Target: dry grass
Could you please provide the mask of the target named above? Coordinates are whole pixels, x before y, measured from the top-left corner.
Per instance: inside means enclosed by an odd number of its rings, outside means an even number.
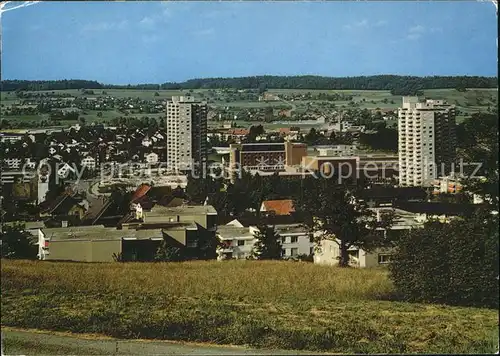
[[[174,263],[123,263],[95,264],[17,261],[5,261],[2,265],[2,285],[7,288],[44,290],[49,291],[74,292],[80,290],[102,292],[118,291],[131,294],[156,293],[180,297],[213,296],[225,299],[237,299],[241,298],[258,299],[272,302],[285,299],[298,300],[308,300],[312,298],[323,301],[332,300],[350,300],[375,299],[389,294],[392,288],[385,269],[372,270],[360,269],[343,270],[306,263],[255,261],[230,261],[222,263],[213,261]]]
[[[483,353],[493,351],[498,322],[498,312],[494,310],[405,303],[388,300],[393,289],[384,269],[341,269],[304,263],[247,261],[164,263],[124,263],[96,264],[13,261],[2,261],[1,271],[2,303],[2,325],[110,335],[115,337],[165,339],[228,344],[248,344],[256,347],[322,350],[333,352],[396,352]]]

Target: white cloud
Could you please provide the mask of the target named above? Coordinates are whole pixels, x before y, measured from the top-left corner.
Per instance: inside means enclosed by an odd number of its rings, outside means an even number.
[[[154,26],[156,24],[157,20],[151,17],[147,16],[140,21],[139,20],[139,25],[142,27],[146,28],[150,28]]]
[[[426,29],[425,28],[425,27],[421,25],[417,25],[412,27],[408,30],[409,32],[410,33],[424,33]]]
[[[412,41],[418,40],[424,36],[425,35],[431,33],[431,34],[436,33],[440,33],[442,32],[442,28],[438,27],[428,28],[422,25],[418,24],[414,26],[409,28],[406,37],[407,40],[414,40]]]
[[[82,31],[83,32],[101,32],[105,31],[122,30],[126,28],[128,24],[127,20],[121,20],[123,21],[115,22],[107,22],[89,23],[83,26]]]
[[[363,20],[344,25],[342,29],[350,31],[353,30],[360,29],[375,28],[385,26],[389,23],[385,20],[378,20],[377,22],[371,23],[368,20],[364,19]]]
[[[368,21],[365,19],[363,19],[363,20],[342,26],[346,30],[351,30],[359,28],[364,28],[368,27]]]
[[[443,31],[444,30],[440,27],[435,27],[437,28],[430,28],[429,31],[431,33],[442,33]]]
[[[419,33],[411,33],[406,36],[406,38],[409,40],[416,40],[420,39],[422,35]]]

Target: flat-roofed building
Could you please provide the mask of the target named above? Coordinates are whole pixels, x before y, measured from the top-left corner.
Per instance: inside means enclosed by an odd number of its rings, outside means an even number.
[[[163,239],[162,229],[136,230],[119,230],[115,228],[107,228],[101,225],[99,226],[85,226],[58,228],[42,228],[38,241],[39,251],[38,255],[40,260],[61,260],[91,262],[111,262],[120,256],[126,260],[141,260],[142,256],[135,251],[130,251],[128,242],[134,240],[142,240],[141,244],[148,251],[147,256],[149,260],[154,250]]]
[[[404,186],[421,186],[430,187],[439,175],[448,175],[452,171],[456,156],[456,136],[455,132],[456,120],[456,108],[442,100],[427,100],[421,103],[417,97],[403,97],[403,105],[398,110],[398,143],[399,165],[399,185]]]
[[[218,249],[218,260],[235,259],[246,259],[252,256],[254,246],[257,241],[256,236],[259,232],[258,226],[250,226],[246,227],[231,225],[218,226],[217,232],[217,236],[222,245]],[[311,240],[310,235],[306,227],[302,224],[283,224],[281,225],[274,225],[275,230],[281,243],[282,251],[281,257],[285,259],[294,258],[313,254],[313,243]]]
[[[302,158],[307,155],[307,145],[302,143],[284,142],[286,143],[258,143],[236,144],[230,145],[230,167],[239,166],[244,169],[249,170],[276,171],[283,170],[285,166],[289,166],[300,165]]]
[[[198,101],[191,97],[178,96],[174,96],[167,104],[166,132],[167,148],[167,162],[170,168],[175,171],[186,171],[191,170],[197,166],[200,168],[207,163],[207,118],[208,108],[207,103]]]
[[[204,228],[210,230],[216,228],[217,212],[213,206],[209,205],[192,206],[184,205],[176,207],[167,207],[159,205],[155,205],[149,212],[143,212],[144,218],[143,216],[144,223],[149,224],[171,223],[175,222],[180,223],[188,222],[190,223],[194,222]]]
[[[359,165],[359,157],[341,157],[319,156],[304,156],[301,165],[303,169],[315,172],[319,172],[319,174],[325,177],[331,177],[335,176],[352,179],[355,179],[357,174],[357,169]]]

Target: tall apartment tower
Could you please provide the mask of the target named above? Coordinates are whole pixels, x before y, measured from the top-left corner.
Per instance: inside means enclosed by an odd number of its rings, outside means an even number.
[[[424,187],[431,186],[433,180],[439,176],[447,176],[454,168],[456,149],[456,136],[455,132],[456,122],[456,112],[454,107],[441,100],[428,100],[419,103],[418,97],[403,97],[403,105],[398,110],[398,130],[399,182],[400,186],[420,186]]]
[[[166,124],[167,156],[167,163],[170,168],[176,171],[190,171],[197,167],[201,169],[207,163],[207,115],[208,107],[206,103],[197,101],[190,97],[174,96],[171,101],[167,102]]]

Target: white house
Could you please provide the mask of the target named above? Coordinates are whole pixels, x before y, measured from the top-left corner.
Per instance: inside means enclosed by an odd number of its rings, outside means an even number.
[[[218,226],[217,231],[217,236],[222,243],[222,247],[218,249],[218,260],[233,259],[245,259],[251,257],[254,246],[257,241],[255,236],[260,230],[255,226],[244,227],[236,220],[231,221],[228,225]],[[299,224],[292,224],[288,225],[278,225],[274,227],[281,240],[282,248],[282,258],[295,258],[301,255],[309,255],[313,253],[313,245],[309,234],[304,226]]]
[[[389,263],[394,252],[394,248],[377,249],[369,252],[363,250],[356,247],[350,247],[348,251],[350,261],[349,264],[354,267],[366,268],[375,267]],[[315,247],[314,259],[314,263],[320,264],[335,265],[339,264],[340,250],[338,242],[333,240],[322,240],[320,244]]]
[[[18,169],[21,167],[22,159],[20,158],[7,158],[3,160],[4,167],[5,166],[10,169]]]
[[[314,255],[314,245],[311,237],[307,229],[301,224],[291,224],[289,225],[276,225],[275,228],[281,239],[282,247],[282,254],[283,258],[290,258],[296,257],[300,255]]]
[[[233,259],[245,259],[251,256],[255,240],[254,232],[256,228],[252,227],[240,227],[236,226],[226,225],[217,227],[217,236],[221,242],[222,246],[217,250],[218,260]]]
[[[369,252],[355,246],[351,246],[348,250],[350,258],[350,265],[361,268],[370,267],[374,267],[386,264],[390,261],[391,256],[394,252],[394,248],[382,248],[373,250]],[[380,213],[391,209],[394,213],[394,219],[392,227],[390,229],[390,233],[401,233],[408,229],[419,228],[423,226],[422,222],[418,220],[418,214],[411,213],[400,209],[384,208],[376,208],[372,210],[377,212],[378,219],[380,219]],[[340,254],[339,240],[332,238],[330,239],[323,239],[319,244],[314,247],[314,263],[332,265],[338,265]],[[316,237],[322,233],[319,231],[314,233]]]
[[[0,136],[0,142],[9,142],[11,143],[22,140],[23,136],[24,135],[18,134],[13,134],[5,133],[1,133]]]
[[[96,161],[93,157],[90,156],[84,157],[81,162],[81,166],[88,169],[94,170],[96,167]]]
[[[36,161],[32,161],[31,158],[28,158],[24,163],[24,168],[31,169],[35,169],[36,167]]]
[[[151,152],[145,156],[146,162],[149,164],[157,164],[158,162],[158,154]]]
[[[142,145],[145,147],[149,147],[152,143],[152,141],[147,137],[145,137],[142,141]]]
[[[58,169],[57,174],[59,177],[60,178],[66,178],[70,172],[75,172],[75,169],[71,167],[68,163],[65,163],[62,167]]]
[[[353,156],[356,152],[357,150],[356,145],[333,145],[329,146],[325,146],[317,147],[316,150],[317,151],[319,156]]]

